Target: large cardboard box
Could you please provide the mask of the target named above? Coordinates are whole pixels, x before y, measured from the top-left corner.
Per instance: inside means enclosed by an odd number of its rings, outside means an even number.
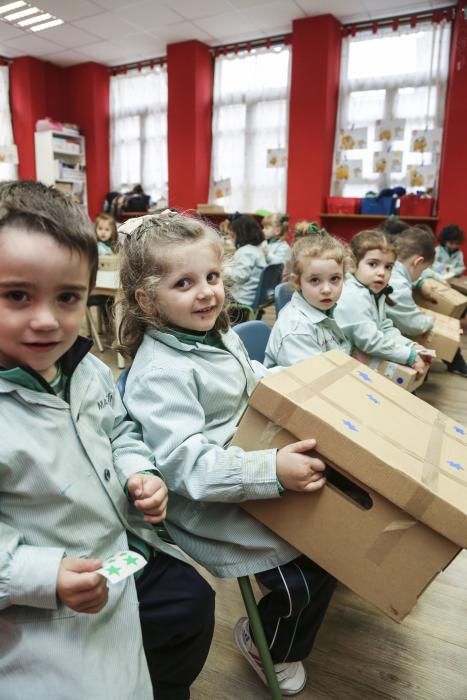
[[[434,320],[434,324],[431,330],[424,334],[413,339],[419,343],[430,349],[434,350],[438,359],[451,362],[460,346],[462,332],[460,322],[457,318],[453,318],[427,309],[422,309],[425,314],[431,316]]]
[[[444,285],[433,279],[426,279],[423,284],[424,288],[428,290],[432,297],[437,301],[435,303],[424,298],[421,294],[419,290],[414,290],[414,299],[419,306],[436,312],[442,314],[456,318],[461,318],[467,306],[467,297],[453,288]]]
[[[352,354],[355,359],[366,365],[407,391],[412,392],[423,384],[428,369],[418,377],[416,371],[410,367],[387,361],[367,355],[359,350],[355,349]]]
[[[467,296],[467,276],[462,276],[458,277],[450,278],[449,283],[453,289]]]
[[[286,492],[280,499],[247,502],[241,505],[251,514],[335,576],[339,580],[395,620],[400,621],[408,614],[419,596],[432,580],[467,544],[467,429],[409,393],[401,391],[392,382],[336,349],[267,376],[257,385],[233,442],[247,449],[279,447],[299,439],[316,437],[318,454],[332,469],[333,477],[320,492],[309,494]],[[344,489],[336,475],[348,485]]]

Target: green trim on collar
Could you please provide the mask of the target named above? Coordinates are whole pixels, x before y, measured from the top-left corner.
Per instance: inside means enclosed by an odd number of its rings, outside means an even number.
[[[188,331],[184,329],[177,329],[173,328],[167,328],[167,332],[172,335],[180,341],[187,344],[192,345],[200,344],[213,346],[219,348],[224,348],[221,337],[217,331],[213,330],[204,332]]]
[[[15,367],[13,368],[4,370],[0,370],[0,378],[9,381],[25,388],[44,393],[56,393],[51,389],[44,385],[48,383],[44,379],[42,384],[39,378],[30,374],[26,368],[20,367]]]

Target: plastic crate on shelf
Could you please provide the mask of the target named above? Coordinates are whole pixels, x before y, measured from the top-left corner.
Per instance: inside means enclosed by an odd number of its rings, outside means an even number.
[[[372,215],[390,215],[394,213],[396,208],[397,198],[393,197],[364,197],[361,201],[361,214]]]
[[[399,213],[401,217],[406,216],[411,216],[430,217],[432,214],[434,201],[432,197],[425,197],[414,194],[408,194],[400,198],[400,209]]]
[[[327,213],[344,214],[358,214],[360,211],[361,198],[339,197],[335,197],[331,196],[326,198],[327,209]]]

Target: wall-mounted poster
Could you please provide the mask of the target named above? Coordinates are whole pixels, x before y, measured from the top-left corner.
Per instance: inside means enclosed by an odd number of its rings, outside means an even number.
[[[231,182],[230,178],[225,178],[213,182],[214,198],[219,199],[231,195]]]
[[[406,179],[409,187],[423,188],[425,189],[434,187],[436,176],[436,168],[432,165],[419,165],[417,166],[408,166],[407,171]]]
[[[425,130],[413,130],[411,134],[410,151],[423,153],[427,152],[434,153],[439,153],[441,149],[441,144],[442,138],[441,129],[429,129]]]
[[[358,183],[361,179],[363,166],[362,159],[357,160],[341,161],[336,165],[334,173],[334,180],[338,182],[349,182]]]
[[[398,173],[402,172],[402,158],[403,156],[402,151],[390,151],[386,152],[375,152],[373,155],[373,172],[378,173],[387,173],[389,172]]]
[[[4,163],[15,164],[19,163],[17,147],[16,145],[0,145],[0,162]]]
[[[367,134],[368,130],[365,126],[364,128],[341,129],[339,136],[339,149],[344,150],[365,149],[367,146]]]
[[[287,153],[285,148],[278,148],[274,149],[267,149],[267,167],[284,167],[287,162]]]
[[[377,120],[375,123],[375,141],[391,141],[402,140],[404,137],[406,119],[394,119],[392,120]]]

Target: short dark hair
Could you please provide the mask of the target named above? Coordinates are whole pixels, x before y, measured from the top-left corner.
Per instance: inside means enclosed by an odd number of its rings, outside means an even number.
[[[410,228],[410,224],[396,217],[386,219],[380,224],[378,228],[382,231],[392,236],[397,235]]]
[[[409,228],[398,236],[395,241],[397,256],[402,262],[413,256],[422,256],[427,262],[432,263],[435,256],[435,238],[432,232],[415,226]]]
[[[441,245],[443,245],[448,242],[452,242],[462,244],[465,238],[464,236],[464,232],[458,225],[454,224],[449,224],[442,229],[439,235],[439,241]]]
[[[260,245],[265,240],[263,232],[258,222],[252,217],[248,215],[241,215],[230,222],[230,226],[235,235],[235,244],[236,248],[249,244],[256,246]]]
[[[7,181],[0,183],[0,232],[8,226],[31,232],[44,233],[48,234],[60,245],[77,252],[87,258],[90,268],[90,290],[95,284],[98,262],[97,243],[92,223],[80,205],[75,202],[72,197],[39,182],[24,180],[22,181]]]

